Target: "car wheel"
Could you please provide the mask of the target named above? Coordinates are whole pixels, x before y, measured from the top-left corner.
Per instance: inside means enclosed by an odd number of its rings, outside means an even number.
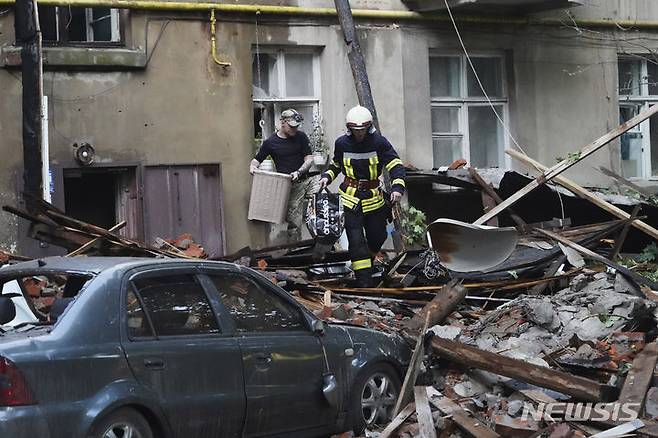
[[[393,367],[385,363],[378,363],[362,371],[355,382],[350,415],[353,431],[358,434],[362,434],[366,427],[388,424],[392,418],[393,412],[401,387],[400,379]]]
[[[133,409],[127,408],[121,408],[111,413],[102,419],[94,427],[88,438],[153,438],[153,434],[147,421],[143,416]]]

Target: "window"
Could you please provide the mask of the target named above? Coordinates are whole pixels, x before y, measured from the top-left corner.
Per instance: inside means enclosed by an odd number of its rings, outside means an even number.
[[[128,332],[130,338],[148,337],[153,336],[141,304],[133,291],[129,290],[127,294],[127,300],[126,304]]]
[[[319,57],[316,51],[306,50],[279,49],[277,50],[257,48],[254,52],[252,66],[253,82],[254,125],[256,138],[261,141],[273,134],[278,125],[280,113],[287,108],[294,108],[303,115],[304,119],[303,129],[308,133],[312,130],[314,123],[319,123],[320,115],[320,90]]]
[[[39,5],[39,16],[44,44],[53,43],[64,43],[119,42],[120,38],[118,9],[113,9],[105,7],[87,8],[64,6],[47,6]]]
[[[447,165],[458,158],[463,157],[474,167],[495,167],[502,166],[504,162],[504,151],[507,140],[503,129],[492,110],[465,57],[454,55],[431,55],[430,63],[431,126],[432,130],[433,164],[435,168]],[[472,56],[471,59],[486,92],[501,118],[506,121],[508,112],[506,93],[504,84],[503,59],[499,56]]]
[[[219,333],[219,328],[215,316],[203,289],[196,281],[192,275],[172,275],[134,280],[133,284],[142,303],[151,320],[157,336],[166,336]],[[128,318],[129,332],[138,335],[142,332],[145,323],[138,300],[131,300],[128,294]],[[141,318],[139,328],[137,321]]]
[[[618,61],[618,86],[620,123],[627,121],[658,101],[658,64],[651,58],[642,58],[638,56],[633,58],[625,57],[620,57]],[[658,116],[653,116],[648,120],[643,122],[621,136],[620,140],[621,148],[621,169],[623,177],[634,178],[649,178],[658,176]]]
[[[270,293],[246,278],[236,275],[216,275],[211,278],[220,295],[222,301],[235,323],[237,332],[262,332],[300,330],[304,329],[299,309],[295,308],[274,293]]]

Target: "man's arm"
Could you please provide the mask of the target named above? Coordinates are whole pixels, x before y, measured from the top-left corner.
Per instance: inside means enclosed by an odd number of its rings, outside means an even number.
[[[382,161],[384,166],[389,172],[391,180],[391,202],[398,202],[402,197],[406,188],[405,178],[406,174],[403,163],[396,152],[393,147],[387,139],[383,138],[384,142],[380,152]]]
[[[258,167],[260,163],[257,159],[255,159],[255,158],[251,160],[250,165],[250,174],[254,175],[253,174]]]
[[[338,145],[338,139],[334,146],[334,156],[327,170],[321,176],[320,183],[320,187],[323,188],[332,182],[341,172],[342,154]]]
[[[307,173],[312,166],[313,164],[313,156],[311,155],[307,155],[305,156],[304,157],[304,161],[302,165],[298,170],[291,173],[292,181],[295,181]]]

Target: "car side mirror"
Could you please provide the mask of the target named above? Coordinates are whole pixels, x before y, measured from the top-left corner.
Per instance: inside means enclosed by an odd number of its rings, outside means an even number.
[[[10,297],[0,296],[0,326],[8,323],[15,319],[16,315],[16,308],[14,303]]]
[[[314,333],[320,335],[324,335],[325,329],[325,325],[324,321],[317,319],[316,318],[313,322],[312,327]]]

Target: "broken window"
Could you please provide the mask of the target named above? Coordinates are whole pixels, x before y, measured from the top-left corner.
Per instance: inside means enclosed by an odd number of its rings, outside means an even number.
[[[119,42],[121,38],[119,24],[119,10],[106,7],[87,8],[66,6],[49,6],[39,5],[39,17],[43,40],[44,44],[75,43],[88,43],[92,42],[113,43]]]
[[[235,324],[237,332],[266,332],[296,330],[303,330],[303,325],[299,311],[274,293],[265,290],[251,281],[241,276],[240,275],[213,275],[211,278],[220,295],[222,302],[227,309]]]
[[[254,129],[257,147],[277,129],[281,112],[288,108],[294,108],[303,115],[304,119],[302,129],[308,133],[312,131],[314,123],[319,123],[320,117],[320,90],[319,57],[316,51],[311,50],[285,49],[265,49],[259,47],[254,49],[252,64],[253,103],[254,111]]]
[[[652,57],[632,56],[621,56],[618,61],[618,79],[619,113],[620,123],[626,122],[658,101],[658,61]],[[620,153],[622,176],[629,178],[650,178],[658,176],[658,116],[654,116],[623,134],[620,139]]]
[[[133,281],[138,297],[150,317],[156,336],[169,336],[218,333],[219,328],[213,311],[202,287],[196,281],[193,275],[169,275],[168,276],[150,277]],[[138,327],[139,314],[141,307],[139,301],[131,300],[128,296],[129,330],[131,334],[144,336],[145,327],[143,317]]]
[[[504,151],[507,141],[504,131],[493,110],[492,106],[503,120],[507,120],[507,100],[504,81],[503,60],[502,56],[471,56],[478,78],[473,72],[466,58],[460,55],[430,55],[430,66],[431,122],[432,132],[433,164],[435,168],[447,165],[456,159],[463,157],[472,165],[478,167],[502,167],[504,163]],[[491,105],[484,93],[490,97]]]

